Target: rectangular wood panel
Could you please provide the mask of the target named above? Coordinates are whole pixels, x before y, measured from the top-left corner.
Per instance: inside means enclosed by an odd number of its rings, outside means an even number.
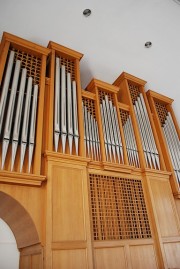
[[[63,241],[84,240],[86,239],[85,234],[84,211],[83,185],[83,175],[82,170],[74,168],[66,168],[55,166],[53,168],[52,181],[53,179],[53,241]]]
[[[127,268],[126,263],[125,255],[124,251],[124,247],[118,247],[114,248],[106,248],[96,249],[95,252],[95,268],[98,269],[125,269]]]
[[[84,249],[80,249],[82,250],[61,250],[53,251],[53,269],[87,269],[88,267],[87,263],[86,250]]]
[[[42,265],[42,255],[40,254],[36,255],[32,255],[31,259],[32,267],[31,265],[32,269],[34,268],[38,268],[39,269],[43,268]]]
[[[132,269],[154,269],[158,268],[156,259],[154,249],[152,245],[143,245],[141,246],[132,246],[130,247],[130,251],[131,259]]]
[[[165,253],[167,261],[168,267],[169,268],[180,268],[180,242],[176,242],[178,243],[168,243],[164,244]]]
[[[156,211],[161,234],[163,236],[175,236],[179,234],[178,229],[179,229],[178,224],[177,214],[176,214],[174,201],[171,190],[169,181],[151,179],[151,185],[154,201]]]

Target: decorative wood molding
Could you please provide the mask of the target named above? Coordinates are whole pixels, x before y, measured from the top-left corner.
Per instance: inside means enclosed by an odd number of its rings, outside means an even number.
[[[0,183],[12,184],[21,185],[37,186],[41,186],[43,182],[47,181],[46,180],[46,176],[31,174],[24,173],[12,172],[1,170],[0,173]]]

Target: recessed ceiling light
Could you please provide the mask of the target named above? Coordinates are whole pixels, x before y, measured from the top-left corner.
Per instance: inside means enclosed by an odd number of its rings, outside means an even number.
[[[83,15],[86,17],[90,16],[91,14],[91,10],[90,9],[86,9],[83,11]]]
[[[152,42],[148,41],[145,43],[145,47],[148,48],[150,48],[152,46]]]

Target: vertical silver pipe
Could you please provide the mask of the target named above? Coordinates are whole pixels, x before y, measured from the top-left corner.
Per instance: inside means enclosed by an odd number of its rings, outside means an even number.
[[[5,76],[4,82],[3,84],[1,97],[0,102],[0,134],[1,136],[2,128],[2,127],[4,115],[6,103],[6,101],[8,93],[10,81],[13,65],[13,64],[15,53],[14,51],[11,51],[9,57],[6,71]]]
[[[86,124],[85,120],[86,122],[85,115],[85,107],[83,101],[82,102],[83,116],[83,118],[84,122],[83,120],[84,126],[84,142],[85,152],[85,156],[87,156],[87,143],[86,128]]]
[[[115,150],[117,157],[119,164],[120,162],[120,154],[121,156],[120,149],[120,145],[118,139],[118,135],[116,123],[114,112],[112,101],[109,101],[109,109],[111,117],[112,126],[113,134],[113,142],[115,145]]]
[[[138,167],[140,167],[139,156],[137,148],[136,141],[134,133],[133,124],[132,126],[131,116],[129,116],[129,121],[130,125],[131,135],[133,143],[133,147],[135,151],[136,160],[137,166]]]
[[[11,171],[13,170],[14,166],[15,159],[18,145],[19,139],[20,127],[22,115],[22,111],[24,95],[26,82],[27,69],[23,68],[22,70],[21,81],[19,90],[19,94],[17,106],[15,120],[13,132],[12,143],[12,152],[11,167]]]
[[[124,134],[126,145],[127,152],[129,163],[131,166],[133,162],[132,163],[132,159],[131,152],[132,154],[131,149],[129,138],[129,137],[127,129],[127,120],[124,124],[123,128]]]
[[[143,124],[142,119],[142,115],[140,113],[139,108],[136,100],[134,104],[134,109],[136,117],[138,124],[139,129],[142,141],[143,146],[144,154],[146,161],[147,167],[149,163],[150,167],[151,169],[152,167],[151,158],[149,146],[147,142],[146,135]]]
[[[174,150],[177,157],[179,164],[180,162],[180,142],[175,128],[172,117],[171,116],[170,112],[168,112],[167,120],[169,124],[171,131],[172,138],[174,142],[173,145],[174,143]]]
[[[108,146],[107,143],[108,145],[107,136],[106,130],[105,121],[104,117],[102,104],[100,104],[101,117],[102,121],[103,131],[104,136],[105,148],[106,158],[108,162],[109,159],[108,150]]]
[[[172,135],[172,131],[170,127],[169,122],[170,121],[166,120],[164,128],[164,132],[166,136],[166,139],[168,143],[170,152],[172,157],[173,166],[175,170],[178,170],[179,165],[179,161],[178,156],[177,156],[175,147],[174,142]],[[168,116],[167,117],[168,119]]]
[[[97,121],[95,119],[95,124],[96,134],[98,147],[98,151],[99,161],[101,160],[101,154],[100,145],[100,141],[98,127]]]
[[[84,106],[84,113],[85,117],[84,115],[85,123],[85,127],[86,141],[87,149],[88,157],[90,157],[90,143],[89,132],[88,117],[88,113],[87,108],[88,107]]]
[[[145,117],[143,108],[140,102],[139,96],[136,101],[137,107],[139,111],[139,114],[141,118],[142,126],[144,134],[144,138],[146,142],[148,154],[151,160],[152,165],[153,165],[155,169],[156,167],[156,162],[155,157],[153,153],[153,150],[152,145],[150,139],[149,132],[149,128],[147,126],[147,119]]]
[[[136,162],[135,149],[133,143],[133,139],[131,131],[131,127],[129,123],[130,120],[128,116],[127,122],[127,126],[129,139],[129,145],[131,154],[132,158],[131,156],[132,160],[132,165],[135,165],[136,167]]]
[[[76,151],[76,155],[78,155],[79,136],[78,125],[78,121],[77,104],[77,96],[76,83],[74,80],[72,83],[72,89],[73,105],[73,125],[74,135],[75,147]]]
[[[112,111],[114,115],[115,126],[116,132],[115,130],[116,135],[116,139],[118,147],[117,148],[119,147],[122,161],[123,164],[124,162],[124,160],[123,151],[121,137],[119,126],[117,114],[116,107],[114,106],[111,107],[113,108]]]
[[[29,121],[30,107],[31,101],[32,85],[32,81],[33,81],[32,77],[29,77],[28,80],[27,90],[26,95],[25,106],[23,122],[22,130],[21,143],[20,163],[20,172],[22,172],[22,171],[24,160],[26,149],[27,143],[28,129]]]
[[[104,119],[105,126],[106,130],[107,138],[107,143],[109,154],[110,160],[112,163],[112,155],[111,148],[112,150],[111,145],[112,147],[111,143],[110,136],[110,131],[108,121],[106,111],[105,102],[106,101],[102,100],[102,104]]]
[[[68,121],[67,119],[68,127],[68,140],[69,144],[70,154],[72,154],[73,135],[73,128],[72,111],[73,107],[72,106],[72,97],[71,80],[71,74],[69,73],[67,73],[67,115]]]
[[[65,66],[63,65],[61,65],[61,132],[62,148],[62,152],[65,153],[66,142],[67,132],[67,127],[66,122],[67,124],[66,113],[66,81]]]
[[[151,146],[151,150],[154,152],[152,152],[154,155],[156,164],[155,168],[160,169],[160,163],[159,156],[156,145],[155,141],[154,136],[151,125],[148,114],[145,103],[142,93],[141,92],[139,97],[140,101],[140,102],[144,112],[145,119],[146,125],[148,127],[146,127],[149,134],[149,138]]]
[[[171,146],[171,140],[168,132],[166,128],[166,122],[164,126],[163,125],[163,130],[166,140],[170,155],[170,156],[174,170],[176,177],[178,181],[179,183],[180,181],[180,176],[176,162],[175,158],[174,153]]]
[[[108,121],[109,131],[110,138],[112,151],[114,159],[115,163],[116,161],[116,154],[115,145],[114,134],[113,125],[113,121],[111,117],[111,113],[109,103],[108,97],[109,96],[105,95],[105,108],[106,112],[105,110],[107,121]]]
[[[94,155],[94,159],[97,160],[97,151],[96,147],[95,132],[94,119],[91,113],[90,117],[91,125],[92,130],[91,128],[92,132],[92,139],[93,145]]]
[[[93,118],[93,126],[94,132],[95,142],[96,152],[97,160],[100,160],[99,151],[98,137],[97,134],[97,122],[95,118]]]
[[[31,167],[33,154],[35,141],[35,137],[36,123],[37,106],[38,104],[38,85],[34,85],[33,99],[32,104],[32,111],[30,124],[30,128],[29,143],[29,156],[28,165],[29,173]]]
[[[56,58],[55,81],[55,96],[54,105],[55,103],[54,110],[54,142],[55,150],[57,153],[59,141],[60,129],[60,60],[57,56]]]
[[[14,74],[13,78],[12,87],[10,95],[10,97],[7,114],[5,125],[2,148],[2,164],[1,168],[3,169],[5,161],[9,143],[11,135],[12,123],[14,111],[15,102],[17,89],[19,77],[20,72],[21,62],[18,60],[17,59],[15,66]]]
[[[94,156],[94,147],[92,133],[91,119],[91,115],[89,111],[87,113],[88,120],[89,138],[90,143],[91,157],[93,160]]]

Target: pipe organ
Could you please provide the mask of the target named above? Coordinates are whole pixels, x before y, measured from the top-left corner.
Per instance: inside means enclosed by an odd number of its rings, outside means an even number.
[[[0,48],[0,203],[5,205],[0,210],[0,217],[5,219],[14,232],[20,253],[20,268],[32,269],[37,268],[90,269],[113,268],[131,269],[142,268],[180,268],[180,259],[178,254],[180,250],[180,174],[179,129],[172,107],[172,99],[151,91],[146,94],[144,89],[145,81],[124,72],[111,84],[95,79],[91,81],[85,89],[81,89],[80,74],[80,62],[82,54],[51,41],[46,48],[4,32]],[[28,227],[31,241],[23,227],[19,227],[19,221],[21,217]],[[11,208],[15,208],[13,212],[11,215]]]
[[[2,148],[1,149],[1,170],[6,169],[12,171],[17,171],[22,172],[26,171],[30,174],[33,170],[33,158],[36,139],[37,114],[39,95],[39,91],[43,84],[43,79],[42,72],[44,72],[44,82],[45,80],[45,69],[42,65],[42,57],[41,52],[37,52],[30,48],[26,44],[20,45],[14,42],[15,37],[8,34],[4,34],[4,39],[7,45],[10,42],[8,50],[2,53],[2,57],[5,56],[6,60],[3,71],[1,75],[1,86],[0,109],[0,132]]]
[[[172,178],[174,178],[171,182],[172,188],[177,190],[174,190],[175,193],[178,193],[180,180],[180,157],[179,152],[180,148],[179,139],[179,128],[171,106],[173,100],[169,98],[149,90],[147,93],[147,95],[150,105],[152,112],[154,115],[155,119],[156,127],[158,131],[159,139],[164,141],[165,147],[163,147],[163,153],[165,156],[166,167],[172,171]]]

